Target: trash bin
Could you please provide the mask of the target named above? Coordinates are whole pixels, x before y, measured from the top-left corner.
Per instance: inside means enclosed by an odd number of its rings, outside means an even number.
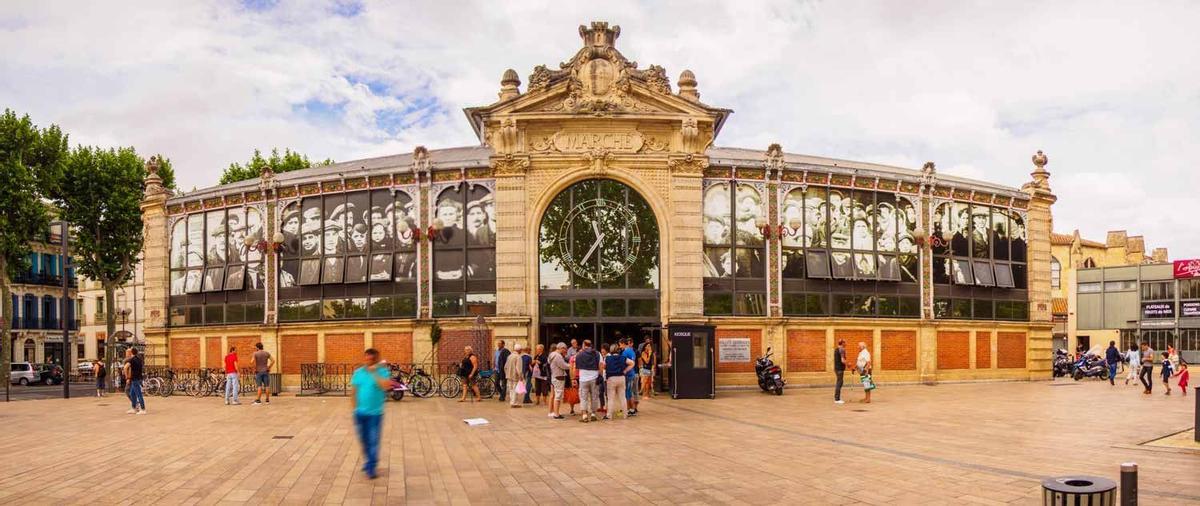
[[[282,391],[282,373],[270,373],[270,389],[271,395],[275,396],[279,395]]]
[[[1043,479],[1042,483],[1043,489],[1043,504],[1047,506],[1107,506],[1116,504],[1116,482],[1105,478],[1088,476],[1067,476]]]

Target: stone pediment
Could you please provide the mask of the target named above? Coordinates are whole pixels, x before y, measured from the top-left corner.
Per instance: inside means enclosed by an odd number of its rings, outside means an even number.
[[[531,124],[550,122],[565,126],[571,119],[608,118],[611,124],[631,120],[641,125],[658,122],[671,123],[676,129],[698,128],[714,137],[731,111],[700,103],[694,75],[688,70],[680,76],[679,93],[674,92],[664,67],[657,65],[640,68],[637,62],[628,60],[614,45],[621,29],[604,22],[594,22],[578,29],[584,45],[573,56],[553,70],[541,64],[532,71],[526,93],[519,92],[520,81],[515,71],[506,71],[501,81],[500,100],[490,105],[465,109],[480,140],[502,153],[523,151],[525,147],[542,152],[550,145],[556,151],[586,151],[589,146],[602,145],[618,151],[637,151],[647,142],[636,133],[621,135],[606,134],[564,133],[547,136],[543,134],[529,144],[541,143],[540,150],[519,140]]]

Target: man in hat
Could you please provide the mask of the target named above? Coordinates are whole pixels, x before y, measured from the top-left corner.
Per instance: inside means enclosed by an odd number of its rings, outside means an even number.
[[[284,239],[283,243],[285,252],[289,254],[293,255],[299,252],[300,223],[300,215],[297,208],[298,204],[294,203],[284,209],[281,229]]]
[[[320,221],[311,221],[305,220],[303,225],[301,237],[302,237],[302,251],[304,256],[315,256],[320,254],[321,228]]]
[[[229,266],[226,275],[225,290],[240,290],[244,288],[245,276],[245,270],[244,266],[239,265]]]
[[[246,259],[246,252],[248,248],[245,243],[246,233],[246,227],[242,222],[240,215],[231,213],[228,217],[227,221],[230,235],[228,263],[243,263]]]
[[[213,230],[209,230],[209,236],[207,256],[208,265],[225,263],[226,256],[225,249],[227,230],[225,223],[221,223]]]
[[[330,220],[326,222],[324,232],[325,242],[324,249],[325,257],[322,261],[322,268],[321,281],[323,284],[338,283],[342,283],[343,279],[343,258],[336,256],[330,256],[339,254],[342,250],[341,245],[341,233],[342,231],[341,220]]]
[[[493,238],[492,231],[488,225],[487,220],[487,216],[483,208],[483,204],[482,199],[470,201],[467,206],[466,221],[466,227],[469,238],[469,244],[475,246],[490,246],[493,242]],[[491,195],[489,194],[483,198],[490,199]]]

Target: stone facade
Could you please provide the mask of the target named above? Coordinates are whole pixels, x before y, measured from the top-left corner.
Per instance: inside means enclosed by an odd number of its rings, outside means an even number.
[[[706,323],[717,327],[717,339],[749,338],[755,357],[770,347],[792,383],[829,383],[834,342],[845,338],[852,359],[860,341],[868,344],[880,380],[922,382],[981,379],[1038,379],[1050,377],[1050,266],[1051,194],[1043,155],[1035,156],[1033,180],[1021,189],[936,174],[932,162],[917,170],[785,153],[778,144],[759,150],[713,147],[730,111],[700,103],[696,75],[684,70],[674,92],[662,66],[637,67],[614,47],[620,28],[597,22],[579,29],[585,45],[555,70],[537,66],[523,93],[516,72],[505,71],[497,103],[465,110],[483,146],[437,150],[416,149],[412,154],[357,161],[265,177],[169,198],[160,185],[148,184],[143,210],[146,227],[146,337],[169,346],[170,363],[181,366],[206,364],[210,351],[200,341],[219,343],[222,350],[238,337],[255,336],[275,355],[287,386],[298,386],[300,363],[351,361],[357,348],[376,346],[409,363],[457,361],[464,343],[538,343],[550,338],[541,334],[539,230],[552,199],[577,182],[596,178],[621,182],[645,200],[658,225],[658,324]],[[277,299],[279,208],[304,196],[335,194],[357,188],[417,188],[417,233],[433,235],[441,222],[430,218],[434,185],[459,181],[486,181],[495,192],[495,315],[432,318],[431,248],[428,240],[419,240],[418,306],[412,318],[376,320],[280,321]],[[911,318],[788,316],[782,307],[780,231],[786,226],[780,214],[783,189],[800,185],[901,194],[916,204],[920,267],[920,308]],[[1029,320],[1011,321],[935,318],[929,235],[934,201],[981,203],[1028,217]],[[251,205],[266,208],[266,291],[263,321],[230,325],[169,325],[168,228],[190,213]],[[765,307],[759,316],[713,316],[705,314],[705,239],[702,225],[705,182],[733,180],[760,188],[764,197]],[[753,363],[718,363],[716,368],[719,385],[753,384]]]

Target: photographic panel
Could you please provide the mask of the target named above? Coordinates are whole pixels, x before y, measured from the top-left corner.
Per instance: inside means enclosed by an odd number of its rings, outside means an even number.
[[[828,205],[827,201],[828,191],[823,188],[809,188],[805,191],[804,200],[804,230],[803,235],[805,247],[823,248],[828,247]]]
[[[300,233],[300,255],[306,257],[321,256],[321,244],[323,223],[321,197],[308,197],[303,200],[302,209],[302,217]]]
[[[468,246],[493,246],[495,242],[495,211],[494,198],[489,189],[482,185],[471,185],[468,195],[464,219]]]
[[[292,202],[286,206],[281,214],[281,232],[283,236],[283,250],[281,255],[286,258],[293,258],[299,255],[300,251],[300,239],[301,223],[300,202]]]
[[[205,220],[204,215],[200,213],[188,215],[187,222],[187,250],[186,267],[199,267],[204,265],[204,232]]]
[[[732,210],[730,196],[730,187],[728,183],[715,183],[705,189],[703,207],[703,213],[704,245],[729,245],[731,236],[730,222]]]
[[[781,208],[780,221],[785,228],[781,238],[782,246],[796,248],[804,246],[804,191],[800,188],[794,188],[785,195]]]
[[[181,219],[174,224],[171,234],[170,269],[177,269],[185,267],[187,256],[187,220]]]
[[[763,231],[759,228],[760,223],[766,223],[762,196],[753,185],[745,184],[738,184],[736,193],[735,212],[737,240],[737,245],[754,247],[764,245]]]
[[[225,263],[227,256],[226,252],[227,242],[227,228],[225,222],[225,210],[205,212],[205,221],[207,236],[206,251],[205,260],[207,265],[216,265]]]
[[[432,223],[439,231],[438,237],[434,244],[436,248],[460,248],[465,244],[464,221],[464,197],[462,188],[464,184],[445,189],[437,196]]]

